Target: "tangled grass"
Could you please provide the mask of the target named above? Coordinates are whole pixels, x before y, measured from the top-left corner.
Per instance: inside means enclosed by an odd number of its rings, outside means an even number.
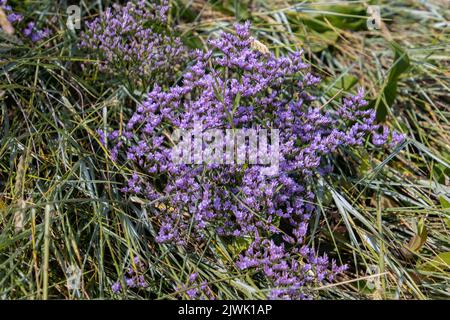
[[[257,40],[278,55],[304,49],[307,62],[322,79],[318,101],[324,106],[335,108],[339,99],[363,86],[379,122],[407,135],[406,141],[392,150],[343,149],[333,157],[334,174],[315,185],[317,211],[311,219],[306,242],[318,252],[326,252],[349,268],[332,283],[310,287],[318,299],[446,299],[449,295],[450,162],[449,119],[449,11],[444,1],[378,1],[384,19],[380,29],[366,30],[367,1],[227,1],[171,1],[169,22],[184,44],[191,48],[205,48],[207,41],[223,30],[231,32],[236,21],[250,20]],[[271,290],[265,281],[251,271],[230,267],[248,244],[238,241],[232,242],[211,233],[205,242],[184,248],[156,242],[157,230],[146,214],[161,209],[137,197],[124,197],[120,190],[133,170],[112,160],[110,152],[100,143],[97,128],[123,127],[145,93],[110,79],[95,71],[83,72],[80,65],[93,62],[81,53],[77,45],[79,35],[66,29],[66,1],[10,1],[10,5],[24,17],[22,24],[34,21],[39,29],[49,28],[52,32],[48,37],[37,42],[21,38],[19,31],[12,35],[0,32],[0,299],[62,298],[67,299],[158,299],[189,298],[189,292],[206,281],[211,289],[209,299],[265,299]],[[114,293],[113,284],[130,272],[130,267],[136,272],[144,268],[145,286]],[[82,7],[82,22],[92,19],[106,10],[114,1],[81,1],[70,1]],[[67,279],[74,267],[81,270],[80,290],[68,290]],[[191,275],[197,274],[194,284]]]

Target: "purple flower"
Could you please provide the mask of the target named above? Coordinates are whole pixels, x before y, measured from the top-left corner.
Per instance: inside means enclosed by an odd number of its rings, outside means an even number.
[[[375,132],[372,137],[372,141],[374,145],[379,146],[384,144],[387,142],[389,133],[389,130],[387,126],[383,126],[383,133],[381,134]]]
[[[17,13],[13,13],[9,14],[7,18],[8,18],[8,21],[12,23],[19,22],[23,19],[23,16]]]
[[[189,298],[194,299],[196,297],[198,290],[194,288],[195,289],[190,289],[186,291],[186,292],[189,297]]]
[[[24,36],[30,38],[33,42],[37,42],[49,37],[51,34],[51,30],[47,28],[40,30],[36,28],[36,23],[34,22],[29,22],[26,27],[22,32]]]
[[[133,278],[125,278],[125,280],[127,287],[132,288],[136,286],[136,282],[135,280],[137,279]]]
[[[33,29],[35,28],[35,23],[33,22],[29,22],[27,25],[27,26],[23,31],[24,36],[27,37],[31,37],[33,33]]]
[[[112,290],[114,294],[115,294],[119,293],[122,289],[121,283],[118,281],[114,283],[113,284],[111,287]]]
[[[147,288],[147,283],[144,276],[145,270],[145,265],[140,261],[138,257],[134,257],[134,263],[137,269],[133,269],[131,265],[126,273],[129,275],[124,277],[126,288]],[[122,286],[119,280],[112,285],[112,289],[113,293],[117,293],[122,290]]]
[[[51,30],[47,28],[46,28],[42,30],[37,30],[31,35],[31,39],[33,42],[37,42],[43,39],[48,38],[51,34]]]
[[[406,138],[406,136],[405,135],[394,130],[393,130],[391,134],[392,136],[390,144],[390,147],[394,148],[395,147],[399,144],[403,142]]]
[[[191,283],[195,281],[197,279],[198,275],[198,273],[194,273],[190,274],[189,278],[189,282],[191,282]]]

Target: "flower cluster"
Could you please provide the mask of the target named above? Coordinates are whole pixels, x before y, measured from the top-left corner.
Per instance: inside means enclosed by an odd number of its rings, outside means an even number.
[[[125,282],[126,288],[146,288],[147,284],[144,277],[145,270],[145,266],[143,262],[141,262],[139,258],[135,256],[134,260],[134,266],[129,267],[127,272],[127,276],[125,276]],[[118,293],[122,291],[122,285],[120,281],[116,281],[118,282],[113,283],[111,287],[113,292],[114,293]]]
[[[149,81],[162,80],[170,80],[174,75],[177,68],[182,64],[186,57],[186,51],[179,38],[171,35],[167,27],[167,15],[169,8],[166,0],[158,4],[154,2],[149,4],[144,0],[130,1],[124,6],[115,4],[113,8],[108,8],[103,14],[87,24],[87,30],[81,34],[80,48],[86,49],[92,53],[88,56],[97,60],[97,64],[100,70],[106,73],[124,78],[134,85],[141,84],[145,89]]]
[[[7,0],[0,0],[0,8],[4,10],[4,11],[7,15],[7,18],[10,23],[13,23],[21,21],[23,18],[23,16],[14,12],[13,11],[11,6],[7,4]]]
[[[190,242],[204,241],[210,230],[227,239],[251,239],[251,245],[237,258],[236,265],[241,269],[253,269],[263,274],[273,289],[269,297],[276,298],[303,299],[308,297],[306,289],[308,285],[331,281],[345,268],[328,259],[326,255],[318,256],[306,243],[309,220],[317,208],[314,204],[315,196],[311,188],[317,175],[326,175],[331,170],[327,158],[340,147],[361,146],[368,136],[379,130],[373,109],[366,109],[362,90],[355,96],[348,97],[336,110],[325,110],[317,105],[316,97],[310,93],[319,82],[318,78],[307,72],[308,65],[303,62],[301,52],[279,57],[265,50],[257,50],[262,45],[250,35],[250,24],[236,25],[236,34],[222,33],[220,37],[209,42],[211,51],[195,51],[194,64],[184,73],[182,83],[165,90],[156,84],[128,122],[122,133],[113,132],[108,135],[109,142],[114,141],[113,153],[116,158],[125,149],[126,159],[148,178],[134,172],[123,191],[145,197],[155,204],[159,227],[158,242],[186,245]],[[194,122],[200,122],[205,130],[214,128],[229,129],[249,128],[264,129],[276,128],[280,131],[279,174],[274,176],[262,175],[263,165],[176,164],[171,158],[173,143],[168,137],[173,128],[191,129]],[[375,137],[376,142],[386,142],[387,136]]]
[[[42,29],[38,29],[35,22],[31,21],[26,26],[22,31],[22,33],[25,37],[30,39],[34,42],[37,42],[49,37],[51,34],[51,30],[47,28]],[[7,4],[7,0],[0,0],[0,6],[7,14],[7,18],[10,23],[15,24],[20,22],[23,20],[23,16],[21,14],[14,12],[11,6]]]
[[[215,298],[214,294],[207,282],[202,280],[198,273],[196,272],[190,274],[186,285],[181,286],[176,290],[185,293],[186,293],[190,299],[205,299],[214,300]],[[180,293],[180,298],[184,297]]]
[[[266,239],[262,239],[257,235],[255,241],[250,245],[245,254],[240,256],[237,265],[240,269],[257,268],[262,269],[265,275],[275,289],[271,290],[270,295],[270,299],[299,299],[301,300],[311,298],[305,287],[309,284],[320,283],[326,281],[333,281],[336,275],[341,273],[347,269],[346,265],[338,267],[335,260],[331,260],[331,267],[327,255],[317,256],[313,250],[304,245],[299,247],[295,245],[287,249],[284,243],[278,245],[272,240]],[[303,225],[295,232],[297,237],[302,237],[306,234],[307,224],[303,222]]]
[[[33,42],[37,42],[49,37],[51,34],[51,30],[47,28],[41,29],[37,29],[36,27],[36,23],[34,22],[29,22],[26,27],[22,32],[25,37],[30,38]]]

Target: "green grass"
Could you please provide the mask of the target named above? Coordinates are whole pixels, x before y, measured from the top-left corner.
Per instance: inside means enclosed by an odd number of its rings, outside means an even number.
[[[325,299],[446,299],[450,296],[449,275],[450,182],[450,69],[450,11],[445,1],[391,0],[379,1],[385,25],[379,30],[368,31],[366,27],[366,1],[338,1],[322,3],[314,1],[203,1],[173,0],[172,5],[172,20],[185,42],[200,48],[211,34],[230,29],[236,20],[251,19],[255,37],[277,53],[303,48],[307,59],[324,80],[320,100],[324,104],[362,86],[378,112],[380,120],[408,135],[407,141],[393,151],[382,149],[373,154],[363,150],[344,150],[335,157],[335,165],[341,173],[315,186],[319,209],[310,226],[310,244],[320,251],[325,250],[349,266],[349,270],[333,284],[312,289]],[[241,246],[231,246],[212,233],[203,247],[193,246],[186,252],[180,248],[158,244],[154,240],[156,221],[147,218],[147,213],[157,209],[135,198],[127,199],[118,191],[125,177],[130,174],[130,168],[117,166],[100,144],[95,132],[98,128],[121,125],[134,106],[134,96],[121,86],[110,86],[81,71],[78,65],[86,59],[76,51],[76,36],[65,29],[64,2],[47,0],[23,3],[24,13],[29,3],[35,6],[33,17],[48,17],[57,32],[48,41],[32,47],[0,34],[0,299],[96,299],[100,298],[159,299],[188,297],[179,287],[187,283],[189,274],[196,270],[213,287],[219,299],[263,299],[268,289],[250,273],[237,270],[231,265]],[[112,295],[111,285],[125,273],[129,262],[133,256],[140,256],[149,267],[146,276],[149,288]],[[83,21],[105,9],[112,1],[81,1]],[[82,270],[82,285],[78,292],[66,289],[67,269],[75,265]]]

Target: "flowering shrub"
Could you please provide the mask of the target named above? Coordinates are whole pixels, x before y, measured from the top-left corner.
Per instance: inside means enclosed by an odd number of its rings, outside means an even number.
[[[113,8],[108,8],[106,12],[87,24],[87,30],[81,34],[80,47],[90,52],[89,57],[96,59],[99,69],[103,72],[126,79],[133,85],[140,85],[147,89],[148,82],[169,80],[173,78],[176,70],[186,58],[186,51],[179,38],[173,36],[167,26],[167,15],[169,8],[167,1],[163,1],[159,4],[152,2],[149,6],[144,0],[140,0],[136,2],[130,1],[124,6],[115,4]]]
[[[327,158],[340,147],[361,146],[372,133],[377,146],[387,142],[388,131],[378,135],[379,125],[375,124],[375,110],[367,109],[362,90],[355,96],[347,97],[336,110],[324,110],[317,105],[311,92],[320,79],[305,71],[309,67],[302,60],[300,51],[280,58],[261,48],[261,44],[250,35],[250,24],[236,25],[236,34],[224,33],[217,39],[210,41],[211,51],[196,51],[194,63],[183,75],[182,82],[165,90],[156,84],[128,122],[121,135],[116,131],[107,135],[101,131],[103,143],[107,139],[114,144],[112,154],[119,162],[122,149],[126,155],[126,160],[135,166],[136,170],[122,191],[143,197],[155,204],[159,226],[158,242],[185,246],[190,242],[203,242],[211,231],[225,238],[247,241],[250,245],[237,257],[236,266],[241,269],[253,269],[263,274],[271,287],[269,298],[308,299],[308,285],[331,281],[347,267],[338,265],[325,254],[320,256],[305,244],[309,220],[315,211],[313,187],[318,175],[327,175],[331,170]],[[173,128],[191,129],[194,122],[200,122],[205,130],[214,128],[229,129],[249,128],[266,129],[280,129],[279,174],[272,176],[261,174],[264,166],[240,164],[220,165],[213,163],[191,165],[174,163],[172,156],[173,141],[168,138]],[[146,174],[146,179],[139,175],[138,171]],[[196,290],[192,296],[200,293]]]

